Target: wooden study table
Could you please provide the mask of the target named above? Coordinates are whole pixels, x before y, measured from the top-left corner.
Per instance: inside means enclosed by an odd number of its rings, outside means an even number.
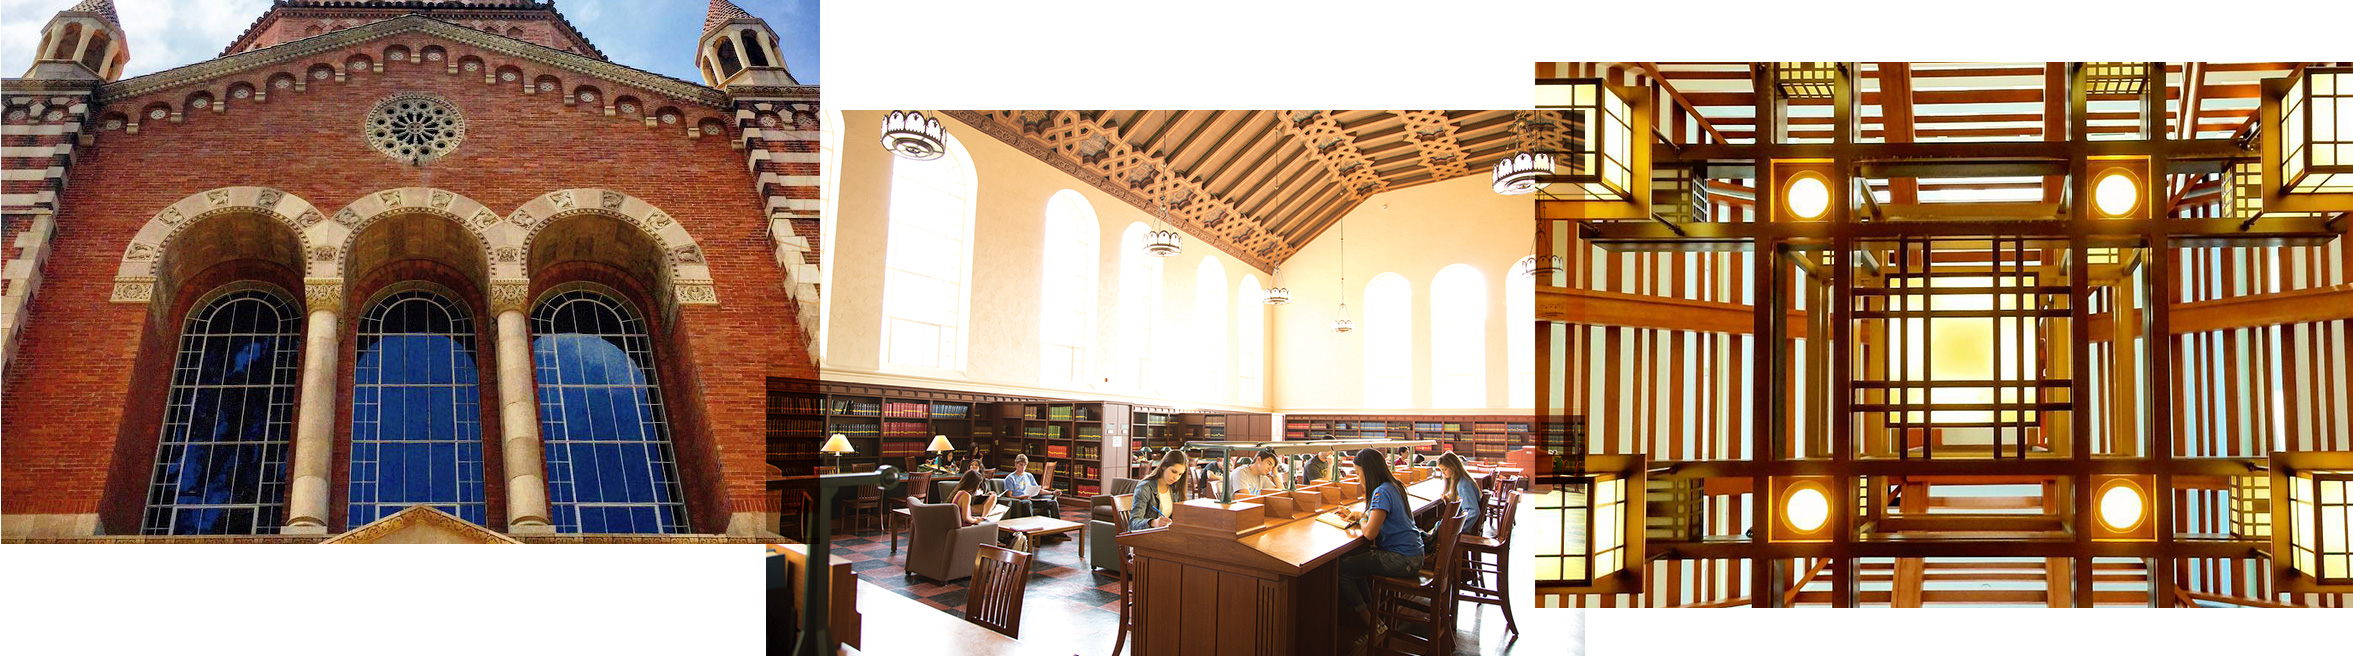
[[[861,615],[888,629],[867,634],[862,648],[842,647],[842,654],[953,654],[980,656],[1047,654],[1053,652],[1028,646],[1022,642],[965,620],[959,615],[938,610],[860,579],[856,584],[858,609]]]
[[[1351,479],[1220,504],[1213,499],[1190,499],[1174,510],[1171,527],[1121,534],[1116,540],[1135,551],[1137,655],[1202,654],[1319,655],[1341,653],[1351,642],[1339,634],[1337,561],[1369,543],[1363,538],[1315,519],[1338,506],[1363,502],[1362,486]],[[1422,470],[1407,474],[1401,476],[1429,476],[1407,485],[1408,507],[1419,517],[1437,508],[1445,490],[1444,479]]]

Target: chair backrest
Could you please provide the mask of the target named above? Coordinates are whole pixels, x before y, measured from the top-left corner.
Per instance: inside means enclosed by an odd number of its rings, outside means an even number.
[[[975,560],[965,611],[965,619],[1009,637],[1017,638],[1030,566],[1031,554],[984,544],[979,547]]]
[[[931,490],[932,474],[927,472],[911,474],[898,491],[902,496],[914,499],[925,499]]]
[[[1038,478],[1038,485],[1042,488],[1052,489],[1053,484],[1053,480],[1056,470],[1053,461],[1043,461],[1042,464],[1043,469],[1042,473]]]
[[[1519,505],[1522,492],[1510,489],[1501,501],[1501,509],[1497,525],[1493,528],[1492,537],[1498,543],[1508,545],[1513,526],[1515,522],[1516,510]]]
[[[1140,486],[1141,480],[1132,478],[1115,478],[1109,484],[1107,492],[1115,496],[1132,494],[1135,489]]]

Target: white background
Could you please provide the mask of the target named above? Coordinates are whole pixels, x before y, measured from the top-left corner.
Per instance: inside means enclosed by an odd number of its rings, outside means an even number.
[[[1533,62],[1607,60],[1696,61],[1840,60],[1877,61],[2142,59],[2224,61],[2313,60],[2350,55],[2341,4],[2328,2],[2133,3],[1988,0],[1862,3],[1815,7],[1795,2],[1304,2],[1212,0],[1161,2],[839,0],[823,3],[825,104],[842,109],[951,108],[1513,108],[1529,104]],[[222,653],[756,653],[765,640],[760,551],[756,546],[305,547],[299,546],[10,546],[0,549],[0,651],[13,654]],[[1715,611],[1592,611],[1585,622],[1590,654],[1968,654],[2093,654],[2140,648],[2155,653],[2261,653],[2294,645],[2342,653],[2347,611]]]

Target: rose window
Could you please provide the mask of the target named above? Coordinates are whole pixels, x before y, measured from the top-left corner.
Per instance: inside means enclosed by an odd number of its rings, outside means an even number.
[[[442,99],[419,94],[400,94],[378,103],[368,114],[363,126],[368,143],[379,152],[405,163],[422,164],[436,159],[454,150],[463,139],[465,131],[464,117],[454,106]]]

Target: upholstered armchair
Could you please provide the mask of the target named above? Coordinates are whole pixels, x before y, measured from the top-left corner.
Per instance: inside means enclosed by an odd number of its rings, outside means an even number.
[[[909,501],[912,528],[905,568],[909,572],[943,582],[970,577],[979,545],[992,542],[999,531],[993,522],[958,528],[957,507],[944,503],[937,504]]]
[[[1140,484],[1140,479],[1122,478],[1116,478],[1109,480],[1103,494],[1094,495],[1091,499],[1092,510],[1090,520],[1110,522],[1123,527],[1126,522],[1123,514],[1119,512],[1113,500],[1114,497],[1131,495]]]

